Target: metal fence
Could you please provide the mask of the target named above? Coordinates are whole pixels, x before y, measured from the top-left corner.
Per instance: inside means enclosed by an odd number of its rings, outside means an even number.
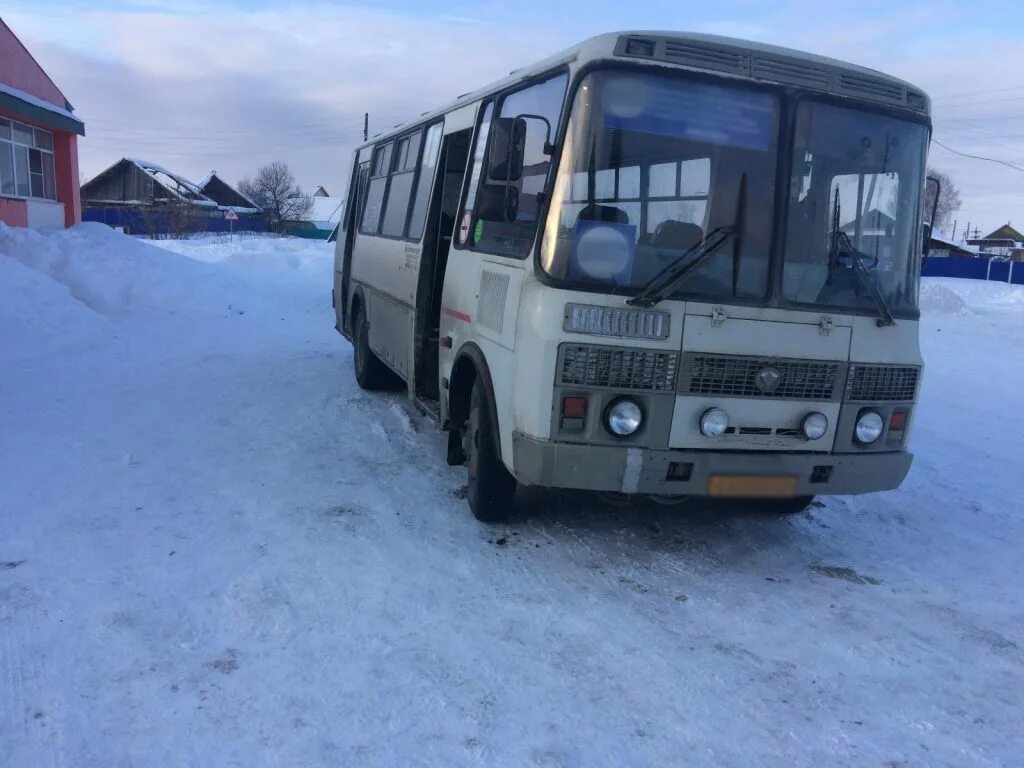
[[[180,212],[148,211],[144,212],[138,208],[98,208],[90,207],[83,210],[82,221],[103,223],[109,226],[122,229],[126,234],[143,235],[177,235],[190,233],[266,232],[271,230],[267,222],[263,217],[241,214],[233,225],[221,215],[192,215],[183,220]]]
[[[1024,262],[1012,262],[980,257],[976,258],[966,257],[934,257],[925,259],[922,268],[922,276],[952,277],[995,281],[1020,285],[1024,285]]]

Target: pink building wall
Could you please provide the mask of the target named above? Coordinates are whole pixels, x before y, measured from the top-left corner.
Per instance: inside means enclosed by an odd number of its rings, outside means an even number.
[[[65,98],[57,87],[18,39],[2,20],[0,20],[0,77],[4,83],[29,93],[62,108],[65,106]]]
[[[0,81],[64,109],[66,103],[65,97],[6,24],[0,19]],[[81,208],[78,161],[77,135],[70,132],[57,130],[37,120],[30,119],[9,110],[0,110],[0,116],[7,117],[51,131],[54,136],[54,153],[57,200],[64,204],[65,226],[71,226],[81,221]],[[0,220],[11,226],[27,226],[27,204],[22,200],[0,197]]]

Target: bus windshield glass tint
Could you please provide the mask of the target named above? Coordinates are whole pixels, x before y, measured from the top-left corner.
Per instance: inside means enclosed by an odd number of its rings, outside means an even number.
[[[588,74],[576,93],[556,178],[541,253],[541,265],[552,278],[608,290],[638,290],[675,265],[683,266],[702,251],[702,245],[728,235],[719,248],[671,294],[691,296],[765,298],[768,285],[780,107],[775,95],[759,90],[724,86],[673,75],[611,71]]]

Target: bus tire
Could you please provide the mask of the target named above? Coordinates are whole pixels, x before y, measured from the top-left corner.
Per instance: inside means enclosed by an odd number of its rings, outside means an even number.
[[[368,391],[374,391],[387,388],[393,378],[391,373],[370,348],[368,338],[368,325],[364,309],[360,306],[357,310],[354,331],[354,347],[353,364],[356,381],[361,388]]]
[[[465,454],[468,479],[468,489],[467,498],[472,512],[479,521],[490,523],[503,522],[507,519],[513,503],[517,482],[503,464],[496,448],[498,437],[490,413],[485,385],[481,377],[477,376],[474,381],[470,398],[469,416],[463,434],[463,449]]]

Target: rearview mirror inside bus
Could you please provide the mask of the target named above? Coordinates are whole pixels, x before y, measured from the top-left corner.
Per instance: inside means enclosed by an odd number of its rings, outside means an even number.
[[[527,129],[526,120],[520,117],[512,118],[499,117],[492,123],[490,146],[488,156],[488,177],[496,181],[517,181],[522,177]]]

